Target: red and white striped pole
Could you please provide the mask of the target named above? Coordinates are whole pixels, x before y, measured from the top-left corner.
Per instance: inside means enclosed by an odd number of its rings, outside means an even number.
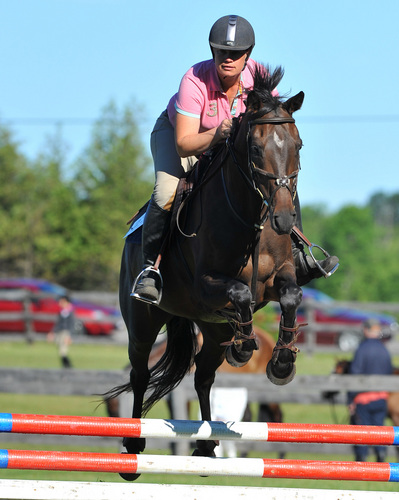
[[[399,464],[392,463],[351,462],[246,458],[218,458],[159,455],[138,455],[50,451],[0,450],[0,468],[11,469],[74,471],[118,472],[136,474],[147,473],[180,474],[208,476],[235,476],[269,478],[314,479],[356,480],[365,481],[399,482]]]
[[[328,443],[376,445],[399,445],[399,427],[387,426],[365,426],[318,424],[275,423],[186,421],[178,420],[112,418],[102,417],[58,416],[0,413],[0,432],[36,434],[80,435],[95,436],[144,438],[197,439],[203,440],[214,439],[279,442]]]

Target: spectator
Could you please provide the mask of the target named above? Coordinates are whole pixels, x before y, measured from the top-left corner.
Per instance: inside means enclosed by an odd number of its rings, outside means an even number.
[[[381,340],[381,325],[375,320],[367,320],[363,325],[363,329],[364,339],[359,346],[355,353],[354,358],[350,366],[349,373],[358,375],[362,374],[367,375],[391,375],[393,371],[390,354]],[[357,393],[349,393],[349,407],[351,415],[351,422],[356,425],[371,425],[382,426],[387,415],[387,403],[388,393],[384,391],[369,391]],[[354,449],[356,461],[366,461],[368,453],[368,447],[355,445]],[[382,446],[375,446],[376,458],[378,462],[384,462],[386,455],[386,447]]]
[[[72,304],[68,296],[63,296],[59,298],[59,303],[60,309],[58,317],[53,329],[48,335],[48,341],[53,341],[57,344],[62,366],[65,368],[71,368],[72,365],[68,355],[70,346],[72,342],[72,335],[74,331],[75,323],[75,317]]]

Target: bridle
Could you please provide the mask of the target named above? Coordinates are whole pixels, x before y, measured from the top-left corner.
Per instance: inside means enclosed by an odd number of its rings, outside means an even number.
[[[233,119],[234,126],[233,132],[226,140],[226,148],[218,167],[209,175],[183,200],[178,209],[176,217],[176,224],[181,234],[188,239],[196,236],[198,229],[194,232],[190,234],[186,234],[181,228],[179,222],[181,212],[187,201],[197,195],[203,187],[219,170],[221,171],[224,194],[230,209],[238,220],[246,227],[255,231],[259,234],[273,209],[273,204],[274,198],[278,190],[282,188],[286,188],[290,191],[292,199],[295,200],[297,179],[300,167],[289,175],[279,176],[272,173],[266,172],[258,168],[251,159],[250,149],[251,141],[251,127],[260,124],[268,124],[279,125],[287,123],[295,123],[295,119],[291,117],[278,117],[278,116],[266,118],[263,116],[273,110],[263,108],[255,114],[253,119],[248,121],[248,129],[246,137],[246,142],[248,158],[248,169],[250,176],[242,168],[237,158],[234,147],[234,140],[242,119],[245,113]],[[230,155],[236,167],[242,176],[248,187],[256,193],[261,199],[261,206],[260,213],[265,206],[266,208],[262,216],[261,214],[258,222],[250,224],[244,220],[234,207],[230,199],[224,173],[225,164],[228,155]],[[269,197],[263,194],[261,188],[262,183],[258,179],[263,176],[269,180],[275,180],[276,186]],[[291,179],[295,179],[290,188]]]
[[[235,142],[229,137],[226,142],[231,157],[235,165],[239,170],[247,184],[262,198],[262,205],[266,206],[266,209],[260,220],[259,224],[255,224],[255,229],[262,230],[271,210],[273,209],[273,203],[276,193],[282,188],[288,189],[294,201],[296,194],[297,177],[299,173],[300,167],[289,175],[280,176],[270,172],[266,172],[256,166],[251,157],[251,128],[256,125],[264,124],[279,125],[287,123],[295,123],[294,117],[278,117],[278,116],[266,118],[263,116],[272,111],[269,109],[263,109],[255,114],[260,117],[248,121],[248,129],[246,138],[248,157],[248,170],[251,174],[251,178],[242,169],[236,156],[233,143]],[[264,177],[268,181],[275,180],[275,187],[268,197],[262,192],[260,178]],[[235,211],[230,202],[230,206],[243,223],[248,226]],[[226,189],[224,190],[229,202]],[[242,116],[236,119],[241,120]]]

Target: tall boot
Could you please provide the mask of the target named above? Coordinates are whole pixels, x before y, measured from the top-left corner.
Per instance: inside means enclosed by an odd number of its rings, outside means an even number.
[[[142,248],[144,268],[142,272],[138,275],[132,289],[131,296],[140,300],[153,304],[159,304],[162,293],[162,278],[158,269],[154,269],[154,265],[160,252],[164,239],[169,227],[171,212],[164,210],[151,198],[150,202],[148,206],[142,230]]]
[[[317,263],[311,257],[305,253],[304,245],[295,234],[291,233],[292,251],[296,270],[297,284],[300,286],[304,286],[312,280],[324,276],[328,276],[336,270],[339,264],[339,259],[335,256],[329,256],[323,260],[318,260]],[[303,232],[300,205],[298,195],[295,196],[294,203],[296,214],[297,226],[300,231]]]
[[[297,283],[299,286],[303,286],[310,282],[311,280],[319,278],[323,276],[328,276],[335,271],[339,264],[339,259],[335,256],[330,256],[322,260],[317,260],[317,265],[313,259],[308,255],[305,252],[303,243],[298,240],[294,235],[291,236],[292,242],[292,249],[296,273]],[[318,265],[324,270],[324,273],[318,266]]]

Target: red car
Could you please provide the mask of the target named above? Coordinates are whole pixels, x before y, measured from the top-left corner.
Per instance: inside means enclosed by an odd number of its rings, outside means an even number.
[[[381,325],[381,335],[383,339],[388,340],[398,332],[398,324],[395,318],[389,315],[374,312],[355,309],[347,307],[337,307],[333,299],[324,293],[311,288],[303,287],[303,299],[297,314],[297,323],[307,323],[306,309],[311,301],[313,305],[315,326],[315,342],[319,345],[323,344],[328,345],[338,345],[341,350],[346,351],[354,351],[359,344],[362,338],[362,323],[368,319],[375,319],[379,321]],[[298,343],[305,342],[308,328],[303,326],[299,331],[303,332],[298,339]]]
[[[68,295],[68,291],[61,286],[43,280],[19,278],[12,279],[0,279],[0,332],[26,332],[28,328],[27,321],[31,321],[33,331],[41,333],[48,333],[53,328],[59,309],[58,298],[63,295]],[[92,335],[110,335],[119,327],[122,321],[119,309],[86,302],[72,300],[75,315],[77,320],[75,328],[77,332]]]

